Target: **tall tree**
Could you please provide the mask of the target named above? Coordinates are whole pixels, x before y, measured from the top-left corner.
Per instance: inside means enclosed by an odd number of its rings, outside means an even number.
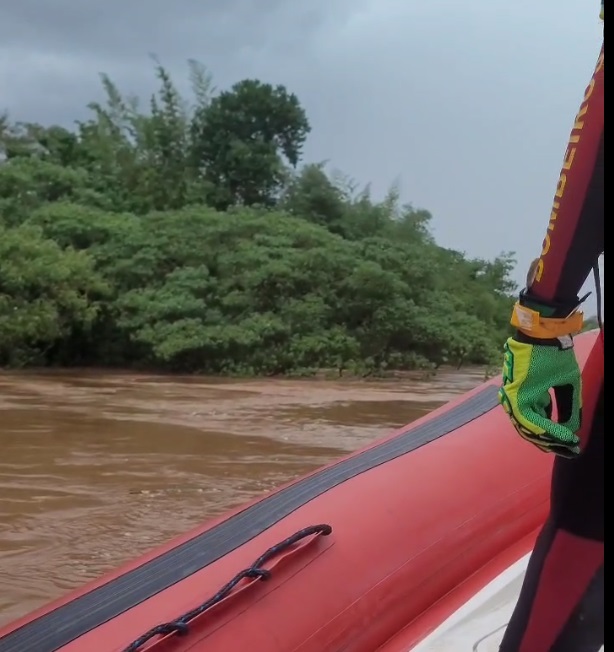
[[[299,162],[303,145],[310,130],[308,119],[296,96],[288,92],[284,86],[276,86],[249,79],[240,82],[212,99],[210,105],[195,113],[193,125],[193,156],[197,164],[204,172],[206,177],[216,188],[214,203],[217,208],[224,209],[233,204],[252,205],[256,204],[271,205],[277,198],[286,178],[285,170],[287,165],[295,167]]]

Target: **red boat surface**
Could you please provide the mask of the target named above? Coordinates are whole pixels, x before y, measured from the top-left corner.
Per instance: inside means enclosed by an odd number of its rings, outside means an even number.
[[[442,646],[424,647],[425,642],[456,612],[525,558],[547,513],[552,459],[519,439],[497,401],[498,377],[488,382],[386,438],[215,519],[0,630],[0,652],[274,652],[408,652],[412,650],[453,650]],[[584,401],[589,410],[603,373],[603,341],[595,331],[577,337],[576,350],[584,375]]]

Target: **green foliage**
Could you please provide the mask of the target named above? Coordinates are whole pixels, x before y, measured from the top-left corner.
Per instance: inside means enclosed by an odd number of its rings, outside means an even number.
[[[100,298],[105,296],[108,290],[107,284],[95,270],[93,260],[85,253],[62,248],[51,240],[43,237],[40,230],[32,226],[22,226],[8,229],[0,225],[0,365],[23,365],[43,358],[50,348],[69,338],[76,331],[88,331],[96,319]]]
[[[323,164],[298,165],[310,125],[298,99],[283,87],[246,79],[217,94],[205,67],[190,61],[193,101],[182,98],[165,68],[155,62],[159,89],[142,109],[137,98],[125,97],[107,76],[101,77],[106,102],[90,104],[91,117],[73,129],[11,122],[0,117],[0,364],[116,365],[223,374],[306,374],[322,368],[374,374],[385,370],[496,362],[507,332],[514,285],[509,279],[514,260],[506,253],[493,261],[473,260],[437,245],[430,231],[430,213],[400,203],[396,187],[380,202],[341,175],[328,175]]]
[[[207,105],[198,109],[193,122],[192,143],[193,160],[198,168],[205,170],[205,176],[215,189],[213,206],[223,210],[237,204],[249,206],[257,204],[269,206],[273,205],[286,179],[284,160],[294,167],[298,164],[302,146],[310,129],[307,118],[296,96],[288,93],[283,86],[274,87],[256,80],[244,80],[234,85],[230,91],[222,92]]]

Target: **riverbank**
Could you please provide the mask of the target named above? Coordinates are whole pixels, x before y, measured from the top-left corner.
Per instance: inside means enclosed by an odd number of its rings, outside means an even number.
[[[462,374],[478,377],[485,381],[499,373],[499,369],[493,366],[481,365],[468,365],[460,368],[450,365],[443,365],[436,369],[392,370],[382,370],[366,373],[353,373],[347,370],[341,371],[334,369],[320,369],[303,373],[292,373],[265,375],[251,375],[231,374],[221,375],[178,372],[142,367],[137,368],[93,367],[26,367],[20,368],[0,367],[0,374],[7,376],[39,376],[60,377],[66,375],[75,375],[94,378],[104,376],[123,378],[139,378],[158,377],[183,380],[192,379],[219,382],[234,382],[267,380],[326,381],[341,381],[353,382],[366,381],[371,382],[396,380],[421,382],[436,378],[441,375]]]

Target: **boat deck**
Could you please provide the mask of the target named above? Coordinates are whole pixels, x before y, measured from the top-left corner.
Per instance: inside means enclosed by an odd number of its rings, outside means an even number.
[[[529,557],[527,554],[499,576],[483,589],[471,600],[449,618],[429,636],[411,651],[415,652],[498,652],[502,637],[520,592]],[[603,646],[600,652],[605,652]]]

